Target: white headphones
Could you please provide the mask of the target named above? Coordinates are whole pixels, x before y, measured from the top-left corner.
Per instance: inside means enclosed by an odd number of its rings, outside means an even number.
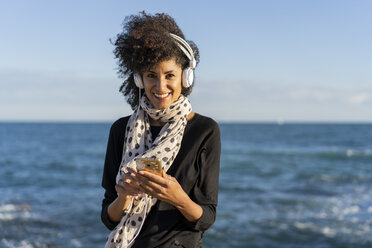
[[[190,60],[189,65],[189,66],[182,71],[182,83],[183,87],[188,88],[193,85],[193,81],[194,75],[193,71],[196,66],[196,61],[194,57],[193,51],[191,47],[185,40],[178,36],[174,34],[170,33],[170,36],[175,39],[178,46],[184,53],[188,58]],[[140,74],[136,72],[134,74],[134,81],[137,87],[143,90],[144,86],[144,85]]]

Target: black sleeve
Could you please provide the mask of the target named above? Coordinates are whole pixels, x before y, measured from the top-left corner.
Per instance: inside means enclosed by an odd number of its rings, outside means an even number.
[[[104,198],[102,202],[101,217],[102,222],[108,229],[113,230],[119,222],[114,222],[110,220],[107,211],[108,206],[117,198],[117,193],[115,189],[116,181],[116,176],[120,165],[123,147],[124,136],[126,123],[125,124],[121,118],[111,126],[108,141],[103,172],[102,182],[102,186],[105,190]]]
[[[219,178],[220,158],[221,146],[220,131],[218,125],[214,122],[212,130],[209,136],[205,139],[203,147],[198,158],[200,165],[200,173],[193,191],[193,200],[201,206],[203,211],[201,218],[197,222],[193,223],[190,222],[185,219],[186,224],[194,230],[203,231],[207,230],[214,222],[216,217],[216,208],[218,200],[218,188]]]
[[[117,222],[111,221],[108,215],[108,206],[115,200],[117,196],[115,190],[115,194],[110,194],[113,193],[106,190],[103,201],[102,202],[101,219],[104,224],[109,230],[113,230],[117,225],[120,222]]]

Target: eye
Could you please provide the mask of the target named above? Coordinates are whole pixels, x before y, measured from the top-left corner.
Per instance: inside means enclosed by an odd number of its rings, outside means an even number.
[[[167,79],[171,79],[172,78],[176,76],[173,74],[167,74],[166,77]]]
[[[156,75],[153,73],[148,73],[147,76],[149,78],[156,78]]]

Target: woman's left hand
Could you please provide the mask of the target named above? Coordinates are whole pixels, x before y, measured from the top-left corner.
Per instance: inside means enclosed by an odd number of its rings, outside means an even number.
[[[138,181],[140,189],[145,193],[158,199],[168,203],[176,207],[182,206],[187,199],[188,199],[188,195],[184,191],[181,186],[175,178],[169,175],[162,171],[162,177],[146,171],[140,171],[137,173],[133,173],[132,177]]]

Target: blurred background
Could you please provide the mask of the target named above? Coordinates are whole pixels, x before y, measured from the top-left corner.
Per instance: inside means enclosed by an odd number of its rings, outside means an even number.
[[[170,1],[0,1],[1,58],[0,63],[0,120],[111,120],[131,112],[118,91],[121,82],[116,73],[117,66],[109,39],[115,39],[117,33],[121,32],[124,17],[144,10],[151,14],[164,12],[174,17],[188,39],[194,41],[200,48],[201,60],[196,71],[195,89],[191,98],[195,110],[209,115],[221,121],[371,121],[372,94],[371,83],[372,34],[369,30],[371,21],[370,11],[372,3],[365,1],[191,1],[180,3]]]
[[[0,247],[103,247],[109,232],[100,221],[100,210],[103,191],[100,185],[109,128],[116,119],[132,113],[118,89],[122,81],[117,75],[117,66],[110,41],[121,31],[124,17],[144,11],[151,14],[163,12],[173,17],[188,39],[194,41],[200,49],[201,60],[196,70],[195,86],[190,97],[194,111],[214,118],[221,125],[222,143],[219,203],[216,223],[205,233],[204,247],[372,247],[372,69],[372,35],[370,31],[372,2],[368,1],[289,1],[189,1],[185,2],[165,1],[10,1],[0,0]]]

